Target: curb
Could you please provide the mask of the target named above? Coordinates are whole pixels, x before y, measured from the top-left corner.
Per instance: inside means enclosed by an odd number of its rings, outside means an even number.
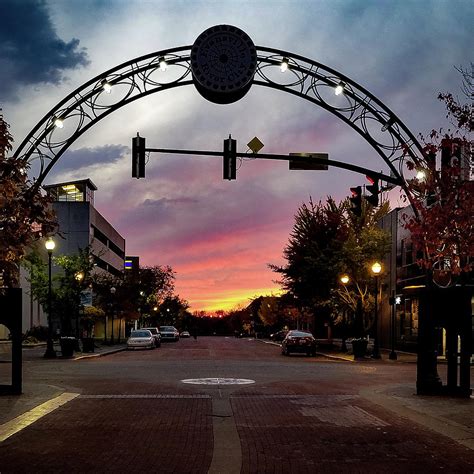
[[[352,358],[334,355],[329,354],[320,352],[316,352],[316,355],[322,356],[327,358],[329,359],[340,360],[348,362],[354,362],[356,361]]]
[[[126,347],[122,347],[120,348],[114,349],[99,353],[94,353],[80,356],[72,358],[71,360],[80,360],[84,359],[102,357],[107,355],[112,354],[126,350]]]

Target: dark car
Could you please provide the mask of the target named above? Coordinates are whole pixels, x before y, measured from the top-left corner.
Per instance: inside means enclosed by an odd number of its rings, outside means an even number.
[[[148,327],[144,328],[140,328],[144,330],[149,330],[154,338],[155,342],[155,347],[160,347],[161,345],[161,335],[157,327]]]
[[[173,326],[160,326],[161,340],[164,341],[178,341],[180,336],[178,330]]]
[[[308,332],[296,330],[292,330],[288,332],[285,338],[282,342],[281,349],[283,355],[290,355],[290,353],[304,353],[309,356],[314,356],[316,353],[316,341],[312,334]]]
[[[271,334],[270,337],[271,340],[277,342],[281,342],[285,338],[289,331],[287,330],[281,330]]]

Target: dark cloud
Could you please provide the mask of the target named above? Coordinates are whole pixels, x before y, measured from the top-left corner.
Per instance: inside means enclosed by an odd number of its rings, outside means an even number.
[[[0,5],[0,16],[1,20],[0,35],[0,101],[15,100],[20,87],[42,83],[59,84],[63,78],[63,71],[87,65],[89,61],[85,49],[79,47],[79,40],[74,38],[67,43],[59,38],[52,23],[46,2],[42,0],[1,0]]]
[[[66,152],[51,169],[54,174],[70,170],[75,170],[98,164],[105,164],[117,162],[124,154],[128,153],[129,149],[128,147],[121,145],[107,145],[91,148],[86,147]]]

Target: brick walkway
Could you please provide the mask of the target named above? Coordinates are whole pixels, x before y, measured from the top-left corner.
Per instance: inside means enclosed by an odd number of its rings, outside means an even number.
[[[14,473],[50,473],[54,472],[81,473],[115,473],[138,472],[182,473],[207,473],[212,457],[213,439],[210,397],[181,396],[177,397],[163,396],[140,397],[126,396],[103,397],[96,395],[80,397],[43,418],[0,445],[0,470],[1,474]]]
[[[242,442],[242,474],[285,473],[306,474],[323,473],[418,473],[443,470],[450,473],[474,473],[474,457],[472,452],[445,438],[415,425],[406,430],[406,420],[390,415],[384,410],[379,410],[356,395],[316,395],[312,396],[276,395],[272,396],[251,396],[235,397],[231,399],[235,415],[237,428]],[[446,448],[440,450],[441,444]]]

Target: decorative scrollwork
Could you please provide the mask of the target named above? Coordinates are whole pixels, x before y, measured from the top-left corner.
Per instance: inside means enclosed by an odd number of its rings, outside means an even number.
[[[54,164],[72,143],[97,122],[119,108],[149,94],[176,87],[192,84],[190,46],[184,46],[147,55],[117,66],[97,76],[78,88],[50,110],[28,135],[16,151],[15,156],[39,161],[38,173],[33,185],[38,188]],[[422,147],[407,127],[377,98],[346,76],[310,59],[287,52],[263,47],[257,47],[257,66],[253,84],[272,88],[290,93],[316,104],[333,113],[359,133],[376,151],[408,193],[404,173],[407,158],[416,166],[424,161]],[[284,74],[280,70],[282,61],[286,63]],[[339,85],[338,94],[333,93]]]

